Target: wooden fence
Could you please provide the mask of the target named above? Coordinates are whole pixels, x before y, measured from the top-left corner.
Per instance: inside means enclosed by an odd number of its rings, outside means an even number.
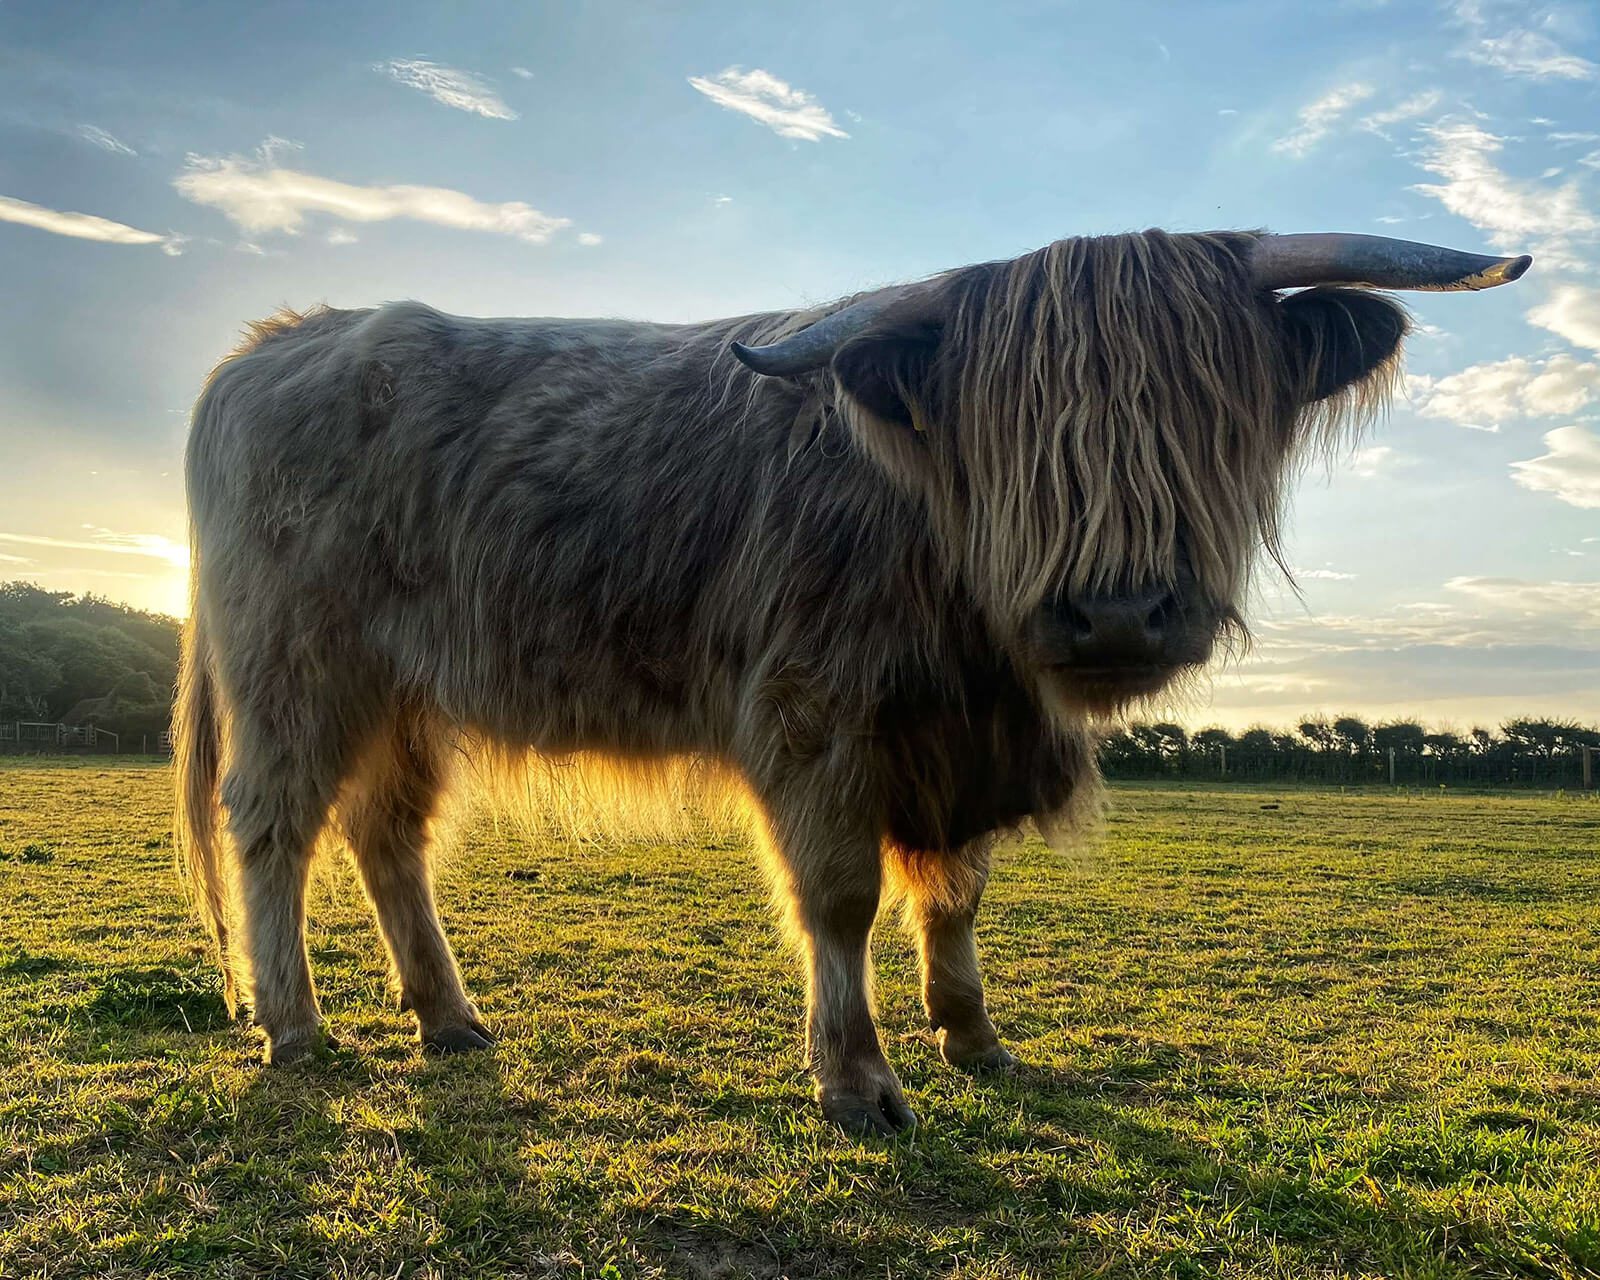
[[[69,725],[57,722],[0,721],[0,753],[20,754],[39,753],[62,754],[116,753],[122,749],[119,734],[90,725]]]

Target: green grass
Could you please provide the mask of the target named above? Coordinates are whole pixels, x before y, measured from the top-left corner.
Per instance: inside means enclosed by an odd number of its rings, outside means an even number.
[[[0,1275],[550,1276],[1561,1276],[1600,1275],[1600,804],[1578,797],[1118,788],[1103,844],[1073,857],[1030,843],[1003,852],[981,926],[993,1016],[1030,1069],[1016,1078],[978,1083],[942,1067],[920,1022],[913,959],[902,933],[887,922],[876,947],[886,1049],[924,1123],[909,1140],[857,1146],[823,1126],[799,1057],[802,987],[770,921],[763,878],[739,843],[609,849],[530,846],[486,825],[443,874],[442,907],[471,986],[503,1042],[490,1056],[425,1060],[388,994],[377,938],[348,868],[332,864],[314,891],[312,944],[325,1010],[344,1047],[319,1067],[262,1074],[254,1032],[230,1023],[170,869],[164,767],[0,766]]]

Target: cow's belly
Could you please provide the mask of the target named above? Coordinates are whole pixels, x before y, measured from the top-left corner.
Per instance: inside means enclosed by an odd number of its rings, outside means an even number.
[[[372,627],[372,644],[393,669],[402,694],[434,704],[447,718],[501,742],[552,754],[586,751],[616,752],[634,756],[716,754],[724,746],[727,700],[720,692],[728,683],[725,672],[691,670],[684,656],[686,645],[663,638],[605,636],[562,625],[562,619],[519,611],[476,611],[478,616],[463,625],[459,610],[449,611],[415,601],[397,602],[389,617]]]

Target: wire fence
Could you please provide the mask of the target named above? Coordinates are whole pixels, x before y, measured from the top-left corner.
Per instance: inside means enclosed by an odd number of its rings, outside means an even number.
[[[1600,750],[1582,747],[1542,754],[1497,749],[1486,753],[1450,757],[1427,754],[1371,751],[1357,754],[1317,749],[1250,751],[1232,747],[1184,748],[1164,755],[1102,755],[1102,766],[1106,776],[1113,779],[1320,783],[1330,785],[1375,785],[1473,787],[1509,786],[1554,790],[1594,789],[1600,772]]]

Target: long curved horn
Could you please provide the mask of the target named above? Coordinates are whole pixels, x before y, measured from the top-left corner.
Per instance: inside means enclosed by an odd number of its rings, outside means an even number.
[[[877,291],[788,337],[768,345],[752,346],[737,342],[731,344],[733,353],[743,364],[760,374],[772,376],[793,375],[812,371],[827,365],[838,348],[890,308],[908,296],[909,286],[898,286]]]
[[[1311,233],[1261,236],[1250,259],[1254,283],[1263,290],[1326,284],[1361,284],[1380,288],[1431,291],[1473,291],[1495,287],[1519,279],[1533,262],[1531,256],[1502,257],[1484,256],[1416,242],[1363,234]]]
[[[1518,280],[1533,262],[1531,256],[1501,257],[1479,255],[1421,243],[1354,233],[1308,233],[1261,236],[1251,255],[1252,278],[1258,288],[1273,289],[1328,284],[1361,284],[1381,288],[1432,291],[1477,291]],[[914,286],[900,286],[879,290],[778,342],[759,346],[731,343],[734,355],[754,372],[771,376],[797,375],[826,366],[838,348],[908,296]]]

